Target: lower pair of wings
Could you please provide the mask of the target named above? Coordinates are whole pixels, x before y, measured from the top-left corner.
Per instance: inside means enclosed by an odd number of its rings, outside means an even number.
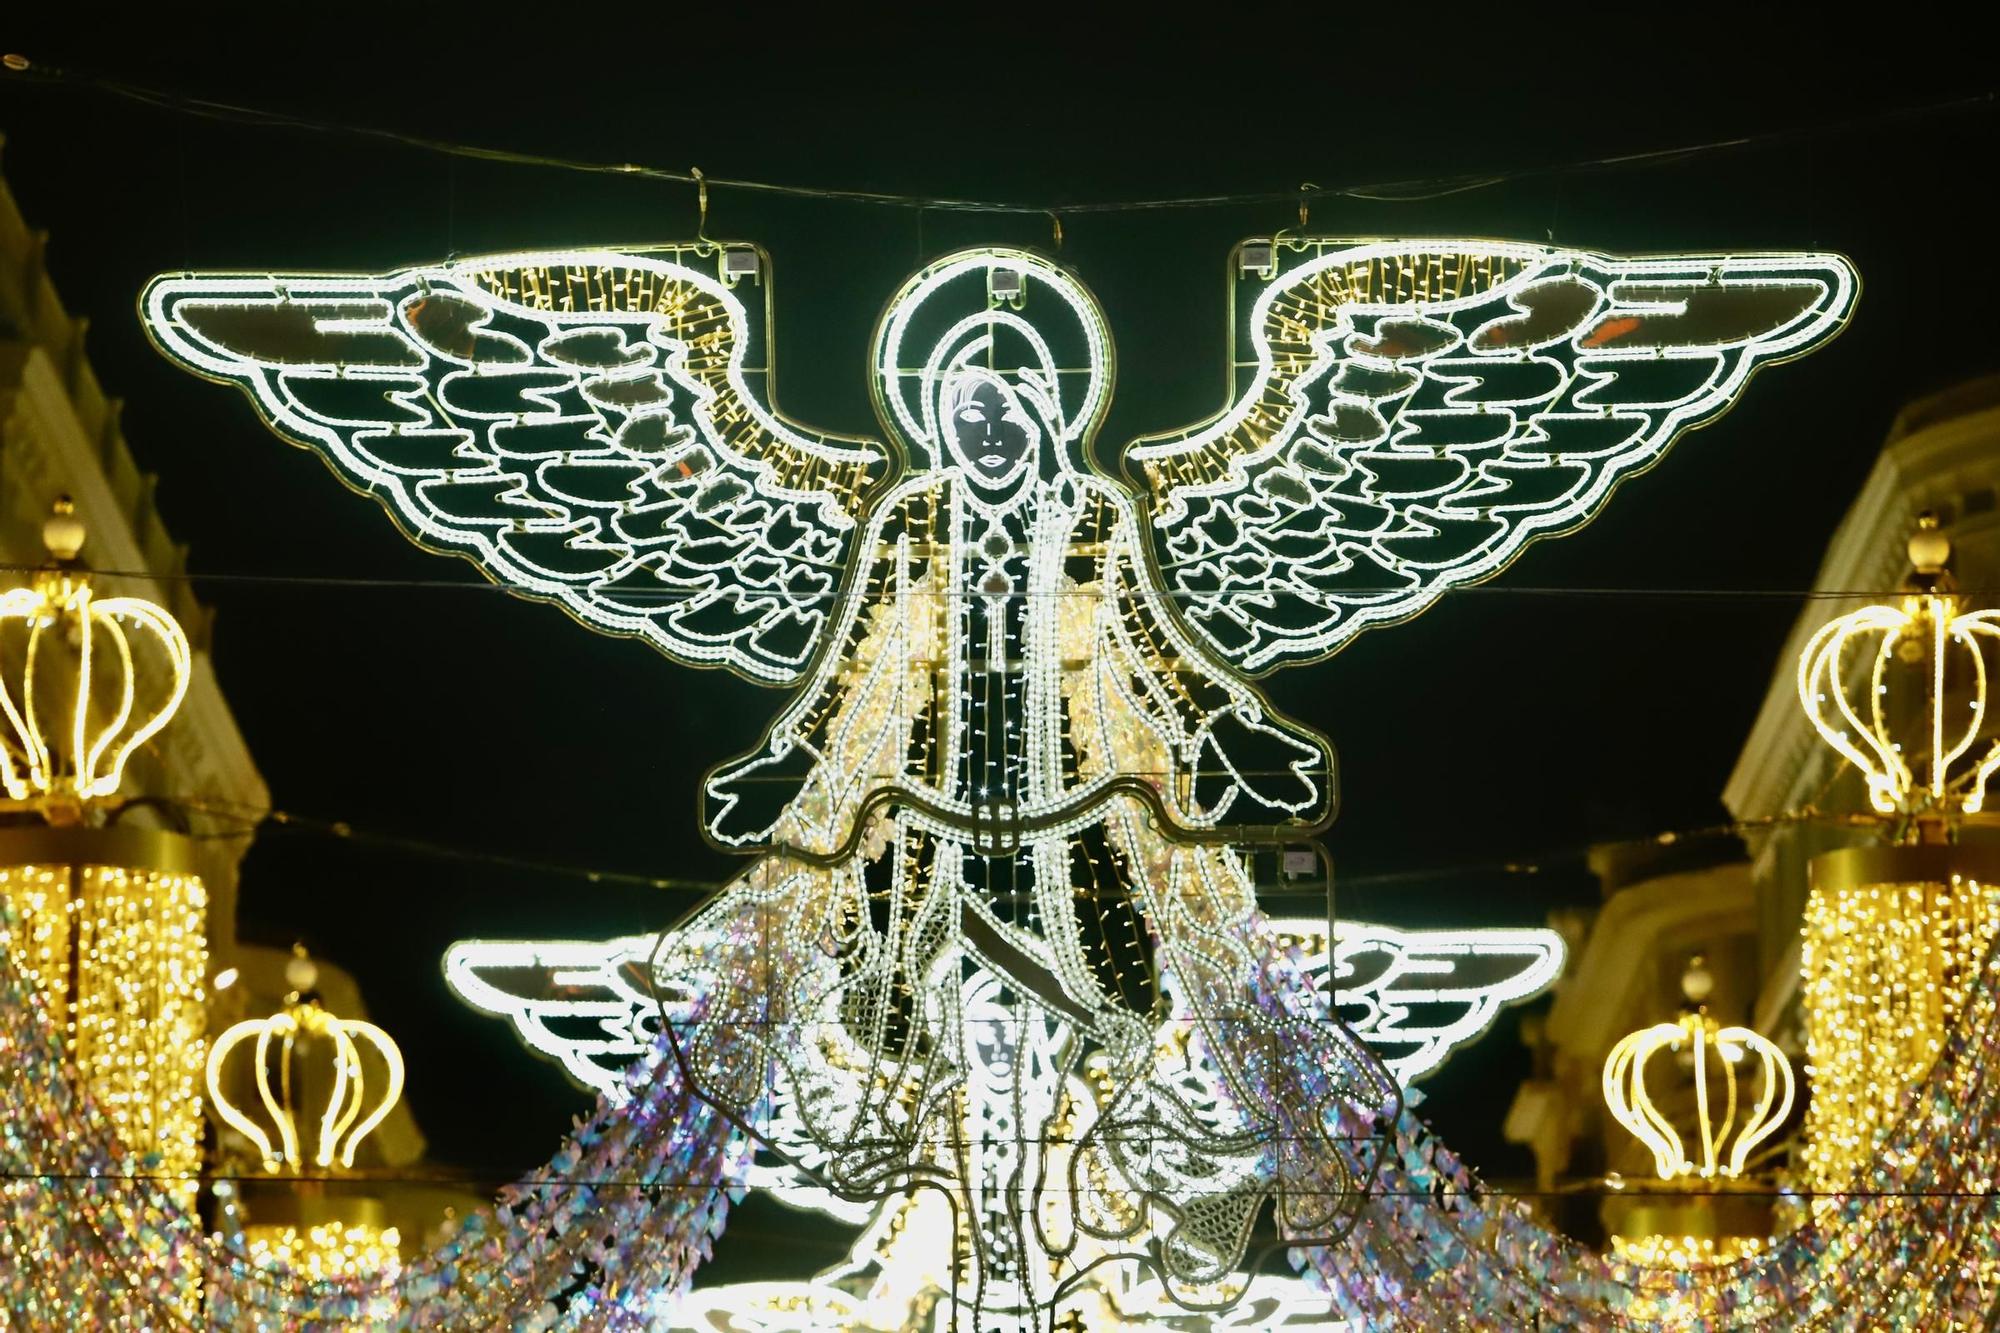
[[[1437,1069],[1452,1052],[1485,1032],[1504,1005],[1532,998],[1554,983],[1566,958],[1562,936],[1548,929],[1405,930],[1374,924],[1341,921],[1330,934],[1325,919],[1274,919],[1268,924],[1282,945],[1298,948],[1305,975],[1336,1013],[1406,1087]],[[662,1023],[690,1021],[705,991],[700,939],[636,936],[604,941],[465,941],[450,949],[444,964],[449,987],[474,1008],[508,1019],[529,1048],[559,1063],[575,1082],[604,1094],[620,1095],[622,1071],[656,1042]]]
[[[753,248],[702,244],[637,253],[545,252],[466,260],[373,276],[165,275],[141,297],[146,329],[168,356],[198,373],[243,387],[277,433],[320,454],[350,487],[374,497],[415,541],[465,557],[518,594],[559,604],[597,630],[642,638],[672,658],[782,684],[801,678],[822,642],[875,499],[895,480],[899,451],[881,441],[807,429],[780,414],[772,393],[768,265]],[[1857,295],[1852,267],[1831,254],[1622,258],[1553,246],[1467,241],[1292,240],[1239,247],[1225,409],[1200,426],[1135,442],[1122,459],[1143,499],[1158,591],[1224,659],[1249,674],[1329,655],[1366,628],[1415,615],[1448,589],[1494,575],[1528,543],[1586,522],[1618,481],[1654,463],[1679,432],[1721,414],[1759,364],[1808,352],[1843,326]]]

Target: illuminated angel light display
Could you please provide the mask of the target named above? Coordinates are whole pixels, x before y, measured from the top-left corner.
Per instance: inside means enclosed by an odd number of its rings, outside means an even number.
[[[1305,973],[1258,911],[1241,845],[1307,838],[1331,818],[1333,769],[1325,740],[1271,708],[1246,677],[1332,653],[1363,629],[1419,613],[1449,587],[1492,575],[1534,537],[1572,529],[1678,434],[1722,412],[1757,364],[1807,352],[1842,326],[1856,293],[1846,261],[1811,255],[1630,259],[1508,243],[1298,240],[1243,248],[1229,406],[1208,425],[1131,447],[1132,485],[1098,473],[1091,449],[1111,392],[1111,340],[1096,301],[1070,273],[1028,252],[982,248],[930,264],[893,297],[872,343],[881,442],[808,430],[780,417],[770,395],[767,321],[738,279],[769,270],[748,247],[516,254],[363,277],[165,276],[142,299],[151,335],[182,365],[244,388],[279,434],[315,450],[423,545],[468,556],[503,584],[685,661],[799,688],[756,751],[711,772],[702,789],[709,836],[757,857],[745,873],[662,942],[638,980],[668,1007],[697,995],[674,1051],[701,1094],[770,1146],[774,1106],[815,1187],[849,1201],[935,1188],[964,1250],[961,1287],[990,1315],[1050,1310],[1080,1283],[1081,1255],[1124,1255],[1150,1266],[1173,1301],[1204,1307],[1237,1267],[1263,1200],[1274,1195],[1282,1237],[1329,1241],[1353,1221],[1399,1089],[1352,1031],[1324,1022]]]

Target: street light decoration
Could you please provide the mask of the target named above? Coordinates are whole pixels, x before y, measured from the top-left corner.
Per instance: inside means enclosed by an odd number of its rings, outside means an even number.
[[[1714,979],[1698,955],[1683,973],[1682,990],[1687,1003],[1678,1018],[1634,1031],[1614,1045],[1603,1066],[1603,1093],[1608,1113],[1643,1144],[1653,1158],[1655,1181],[1630,1184],[1614,1175],[1604,1207],[1613,1258],[1648,1268],[1691,1268],[1734,1260],[1760,1251],[1769,1231],[1769,1206],[1763,1189],[1752,1182],[1753,1154],[1787,1123],[1795,1103],[1795,1078],[1788,1058],[1773,1042],[1746,1026],[1720,1024],[1705,1007]],[[1692,1307],[1670,1302],[1674,1318],[1691,1314]]]
[[[214,1108],[226,1123],[246,1136],[258,1151],[265,1171],[324,1172],[353,1169],[357,1148],[394,1108],[404,1084],[404,1064],[398,1045],[378,1025],[331,1015],[315,998],[295,992],[281,1010],[263,1019],[239,1021],[214,1042],[207,1064],[207,1086]],[[247,1044],[258,1105],[246,1108],[225,1094],[230,1062]],[[362,1050],[372,1051],[378,1070],[371,1076]]]
[[[80,557],[88,533],[67,497],[57,499],[41,530],[48,558],[22,585],[0,591],[0,813],[0,945],[33,988],[61,1045],[63,1061],[140,1172],[157,1174],[173,1209],[193,1211],[202,1159],[201,1071],[205,1047],[208,897],[189,839],[138,820],[113,821],[129,760],[173,717],[189,687],[191,656],[185,633],[165,609],[140,597],[100,597]],[[161,1307],[191,1317],[198,1296],[193,1283],[164,1282]]]
[[[0,592],[0,783],[9,799],[41,809],[53,822],[75,822],[84,803],[115,797],[130,755],[165,726],[186,695],[192,658],[186,636],[167,610],[140,597],[97,597],[89,572],[77,563],[85,531],[65,498],[43,527],[51,562],[27,586]]]
[[[1964,829],[1992,819],[1983,808],[2000,753],[1989,709],[1989,686],[2000,636],[2000,611],[1970,607],[1951,574],[1952,545],[1932,514],[1923,514],[1906,546],[1910,567],[1901,596],[1835,618],[1814,634],[1800,657],[1799,702],[1817,733],[1862,776],[1880,841],[1822,853],[1809,863],[1810,893],[1803,913],[1800,992],[1812,1093],[1803,1125],[1802,1181],[1825,1207],[1863,1175],[1904,1108],[1908,1094],[1931,1069],[1981,978],[1981,968],[2000,933],[2000,857],[1990,842],[1961,839]]]
[[[1826,623],[1810,640],[1798,663],[1798,694],[1807,717],[1819,735],[1863,776],[1872,809],[1879,814],[1935,818],[1982,811],[1989,779],[2000,766],[2000,744],[1988,727],[1988,652],[2000,642],[2000,611],[1966,611],[1945,570],[1951,546],[1928,514],[1909,543],[1913,571],[1906,596],[1893,603],[1870,605]]]
[[[1603,1088],[1606,1104],[1613,1117],[1644,1144],[1652,1154],[1658,1179],[1734,1180],[1743,1177],[1751,1152],[1777,1132],[1791,1112],[1796,1083],[1788,1058],[1773,1042],[1748,1027],[1720,1025],[1703,1007],[1695,1007],[1673,1022],[1662,1022],[1629,1034],[1614,1046],[1604,1065]],[[1662,1052],[1686,1063],[1692,1075],[1696,1115],[1687,1138],[1662,1109],[1649,1080],[1649,1063]],[[1748,1102],[1749,1085],[1758,1088],[1754,1105]],[[1699,1150],[1699,1158],[1689,1156],[1689,1139]]]

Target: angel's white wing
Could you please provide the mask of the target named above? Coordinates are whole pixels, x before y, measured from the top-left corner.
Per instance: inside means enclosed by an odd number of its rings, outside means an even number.
[[[787,683],[800,675],[836,602],[866,496],[888,462],[881,445],[806,431],[780,418],[771,403],[767,312],[718,276],[718,255],[751,250],[689,247],[663,254],[537,253],[473,259],[373,276],[162,275],[141,296],[148,333],[169,357],[197,373],[243,387],[278,434],[318,452],[347,484],[378,499],[413,541],[472,559],[494,580],[525,596],[557,602],[597,630],[644,638],[680,662],[725,665],[756,679]]]
[[[683,982],[649,982],[656,937],[635,935],[603,942],[468,940],[454,945],[443,960],[447,984],[463,1001],[480,1011],[508,1019],[530,1049],[559,1063],[575,1081],[602,1094],[623,1098],[623,1070],[658,1039],[662,1018],[691,1018],[697,991]]]
[[[1127,453],[1151,499],[1153,548],[1164,582],[1194,629],[1251,674],[1330,655],[1363,629],[1416,615],[1447,589],[1493,576],[1533,538],[1568,531],[1589,520],[1617,482],[1652,465],[1681,431],[1722,414],[1758,364],[1803,355],[1836,333],[1850,315],[1859,283],[1844,257],[1819,254],[1622,258],[1552,247],[1492,242],[1288,240],[1239,246],[1229,406],[1215,421],[1184,433],[1139,441]]]
[[[1381,1059],[1405,1088],[1437,1069],[1454,1050],[1477,1039],[1492,1024],[1502,1006],[1530,999],[1548,988],[1559,977],[1567,954],[1561,934],[1548,929],[1403,930],[1369,923],[1338,921],[1331,951],[1325,918],[1273,919],[1268,924],[1284,943],[1300,948],[1304,972],[1327,999],[1330,1007]]]
[[[671,935],[662,949],[658,936],[630,936],[604,941],[467,940],[454,945],[444,957],[445,980],[454,993],[477,1010],[507,1019],[530,1049],[558,1063],[578,1084],[618,1101],[627,1098],[624,1071],[657,1041],[664,1022],[680,1027],[692,1021],[710,982],[700,963],[709,948],[700,933]],[[740,1183],[767,1192],[794,1207],[820,1212],[853,1226],[868,1218],[870,1206],[836,1197],[778,1158],[750,1144]],[[809,1135],[794,1130],[790,1107],[779,1088],[759,1129],[809,1164],[817,1165]]]
[[[1405,1086],[1437,1068],[1453,1050],[1479,1037],[1504,1004],[1532,998],[1555,981],[1566,957],[1561,935],[1545,929],[1402,930],[1368,923],[1339,922],[1335,948],[1329,952],[1325,918],[1285,918],[1268,923],[1285,945],[1299,948],[1305,972],[1339,1015]],[[658,1032],[661,1007],[646,979],[658,940],[640,935],[601,942],[466,941],[452,947],[445,959],[446,978],[453,991],[473,1007],[508,1019],[529,1047],[559,1062],[581,1085],[620,1096],[622,1070],[651,1044]],[[691,1005],[701,989],[699,943],[677,938],[655,974],[672,1013]]]

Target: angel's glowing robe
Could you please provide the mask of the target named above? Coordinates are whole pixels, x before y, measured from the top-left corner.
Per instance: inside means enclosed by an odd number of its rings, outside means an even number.
[[[701,938],[733,933],[745,946],[716,973],[716,1010],[763,1006],[772,1066],[838,1187],[860,1193],[945,1173],[954,1150],[985,1158],[969,1176],[983,1208],[1036,1211],[1050,1229],[1133,1230],[1145,1209],[1081,1185],[1093,1170],[1184,1208],[1197,1198],[1210,1215],[1181,1238],[1196,1250],[1231,1255],[1278,1150],[1325,1114],[1311,1156],[1370,1106],[1324,1106],[1293,1077],[1301,1046],[1350,1098],[1355,1074],[1369,1067],[1342,1030],[1289,1017],[1262,970],[1252,889],[1239,854],[1197,837],[1220,820],[1316,820],[1330,801],[1329,759],[1319,739],[1279,718],[1177,629],[1145,572],[1130,503],[1108,483],[1059,468],[1005,506],[987,506],[963,477],[936,471],[906,484],[882,504],[860,549],[873,554],[848,598],[826,666],[779,719],[762,751],[718,770],[707,785],[711,834],[724,842],[776,846],[693,924]],[[1103,1093],[1076,1154],[1054,1120],[1083,1121],[1062,1080],[1080,1065]],[[722,1096],[747,1109],[765,1092],[739,1069],[715,1069]],[[1187,1015],[1178,1046],[1157,1036],[1169,1009]],[[1244,1190],[1213,1178],[1213,1159],[1233,1160]],[[996,1095],[966,1096],[1005,1065],[1012,1071]],[[1273,1078],[1297,1120],[1281,1131]],[[1190,1038],[1214,1061],[1208,1075],[1195,1071]],[[1138,1147],[1116,1127],[1151,1126]],[[1072,1169],[1078,1189],[1046,1177]]]

